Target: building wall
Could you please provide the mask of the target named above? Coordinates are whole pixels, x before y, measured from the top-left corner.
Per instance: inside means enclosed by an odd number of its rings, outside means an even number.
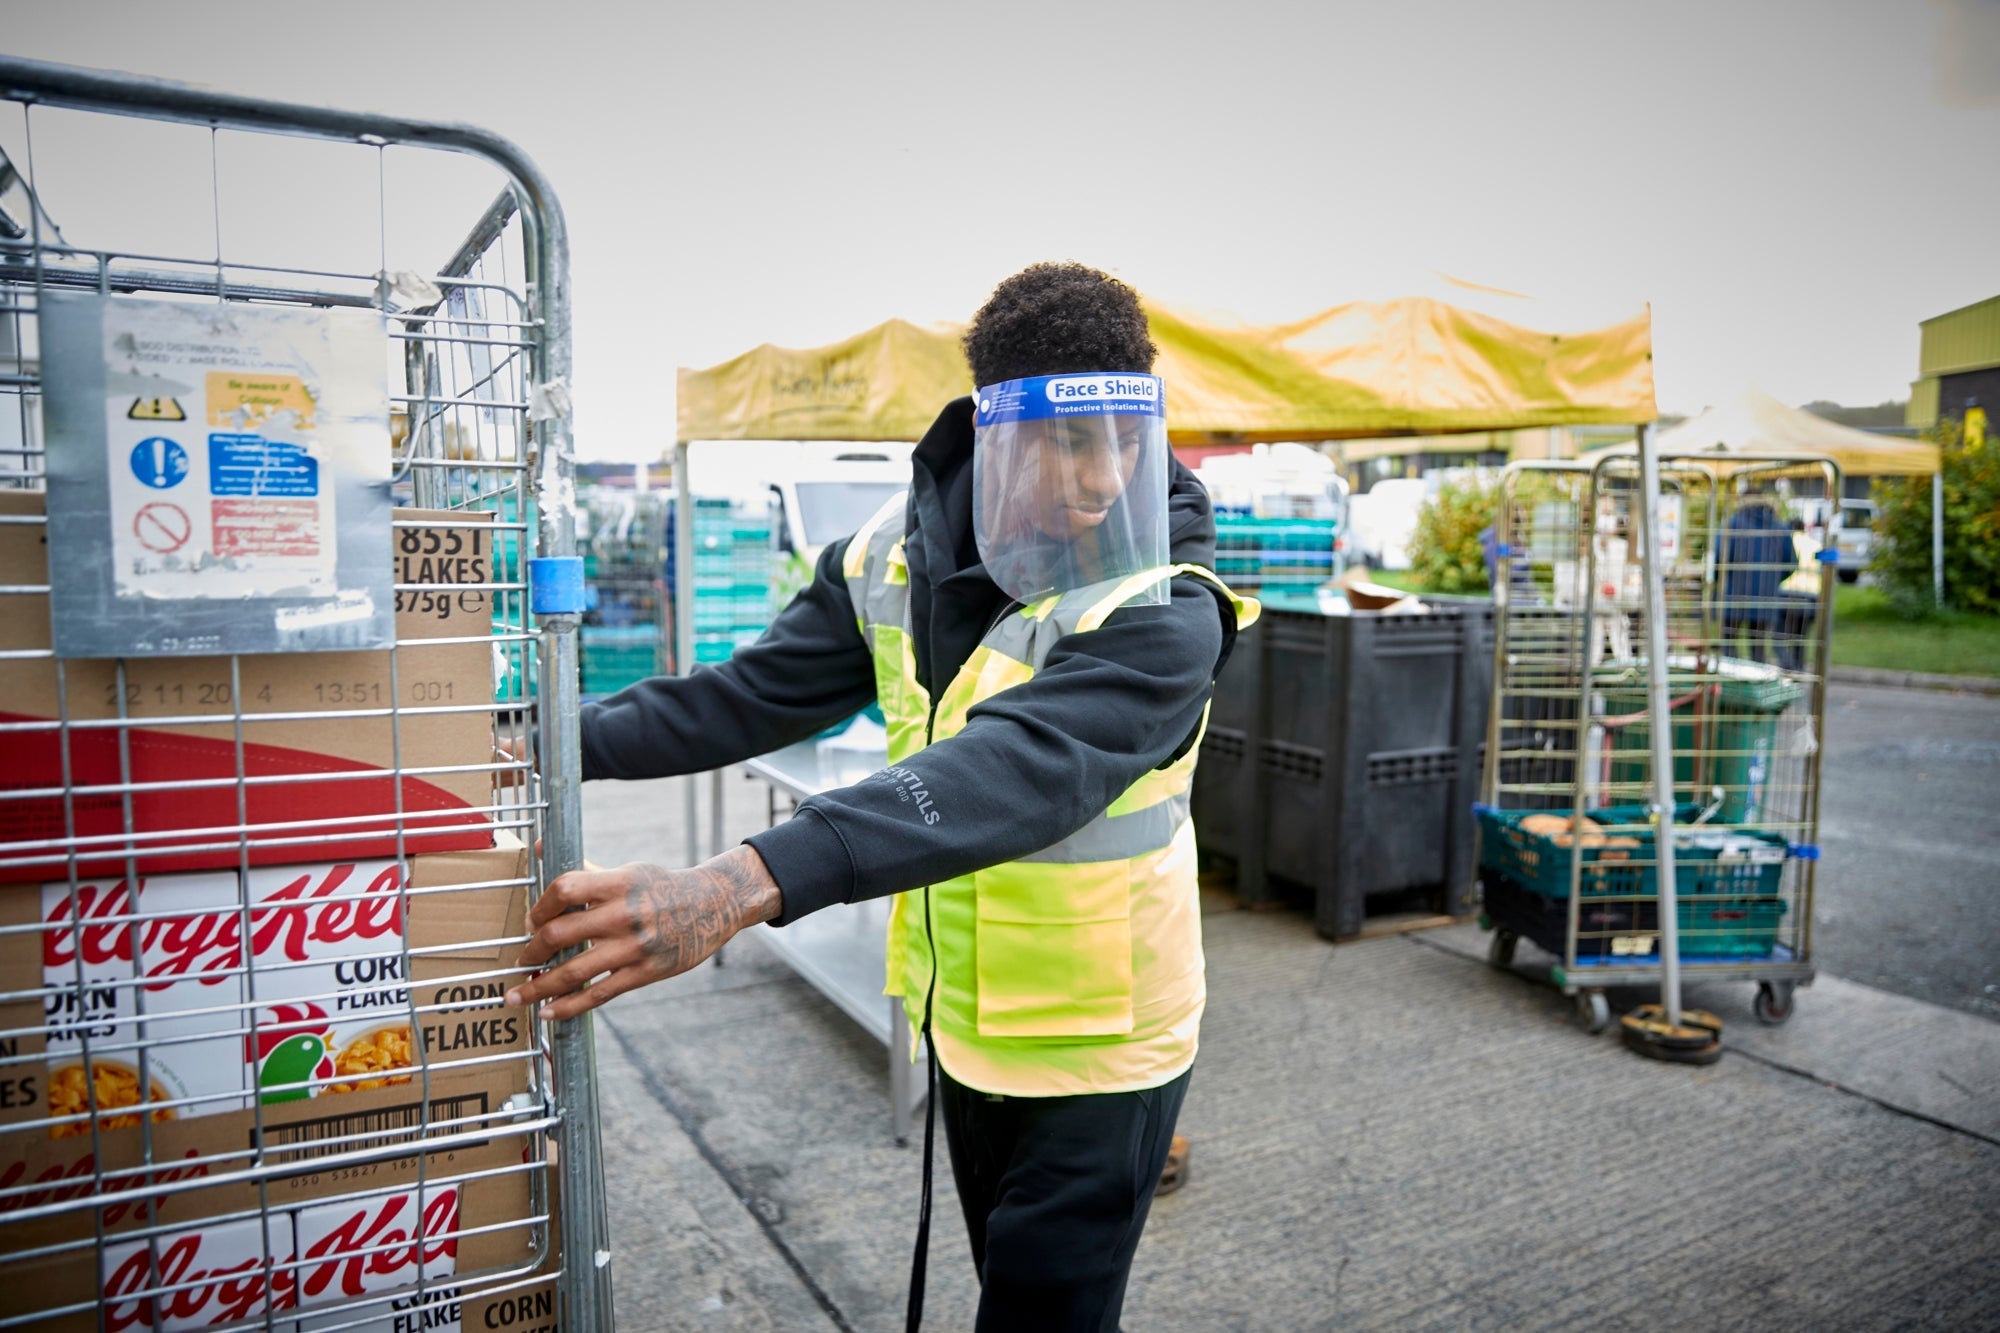
[[[1967,406],[1984,407],[1990,422],[2000,421],[2000,365],[1939,377],[1938,417],[1962,420]]]
[[[1920,322],[1920,375],[1940,377],[1961,372],[2000,365],[2000,295]]]
[[[1920,322],[1919,380],[1914,381],[1905,419],[1907,425],[1926,429],[1945,416],[1961,418],[1969,396],[1992,417],[2000,414],[2000,393],[1990,377],[2000,373],[2000,295]],[[1955,395],[1945,389],[1947,381],[1961,381]]]

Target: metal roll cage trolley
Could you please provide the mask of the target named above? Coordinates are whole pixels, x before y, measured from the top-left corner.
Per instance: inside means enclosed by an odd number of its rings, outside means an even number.
[[[1806,482],[1840,494],[1840,469],[1828,458],[1781,454],[1659,455],[1647,427],[1638,448],[1571,462],[1517,462],[1503,473],[1497,529],[1495,680],[1477,821],[1484,925],[1493,930],[1489,961],[1506,970],[1522,937],[1555,956],[1549,973],[1592,1033],[1611,1024],[1606,988],[1660,985],[1675,1034],[1644,1052],[1701,1063],[1719,1054],[1720,1021],[1679,1007],[1681,979],[1757,981],[1754,1015],[1769,1024],[1790,1017],[1794,988],[1810,984],[1826,673],[1833,612],[1833,551],[1801,559],[1782,505],[1785,490]]]
[[[0,621],[39,622],[46,598],[56,643],[0,635],[0,665],[53,679],[51,717],[0,716],[9,755],[60,754],[61,781],[36,789],[0,788],[0,858],[37,866],[0,890],[0,1084],[50,1077],[62,1047],[78,1058],[77,1105],[22,1120],[0,1107],[0,1241],[8,1271],[0,1327],[390,1328],[399,1312],[486,1328],[598,1330],[614,1326],[590,1017],[548,1025],[503,1008],[528,897],[582,860],[577,631],[584,598],[574,530],[569,249],[562,210],[546,178],[513,143],[477,128],[275,103],[148,79],[0,57],[0,100],[19,112],[20,161],[0,157],[0,394],[0,542],[51,549],[47,582],[0,574]],[[144,674],[176,651],[64,653],[62,536],[38,508],[76,433],[54,427],[62,375],[105,376],[105,345],[88,356],[55,336],[59,308],[92,302],[108,321],[140,307],[225,312],[219,323],[363,321],[375,340],[361,365],[381,390],[399,362],[403,391],[376,397],[374,490],[339,492],[339,516],[406,554],[464,547],[478,559],[376,570],[399,615],[367,652],[301,652],[275,665],[230,641],[198,658],[219,680],[160,709]],[[246,263],[224,254],[223,189],[215,187],[216,254],[191,260],[66,244],[36,190],[33,136],[46,108],[88,113],[91,130],[132,135],[138,120],[207,128],[213,146],[228,131],[258,136],[260,161],[310,166],[301,138],[372,149],[382,193],[382,271]],[[506,184],[446,265],[432,276],[387,272],[390,150],[423,158],[420,190],[432,189],[444,153],[497,167]],[[298,995],[319,961],[265,971],[263,941],[284,934],[321,942],[365,920],[387,929],[362,969],[390,978],[388,1026],[336,1053],[341,992]],[[248,762],[262,728],[285,724],[384,736],[371,782],[270,774]],[[273,862],[359,862],[393,887],[391,917],[332,875],[310,921],[253,896]],[[193,922],[234,943],[196,963],[204,1003],[149,1010],[180,989],[145,969],[154,944]],[[149,809],[208,791],[233,814],[174,844],[216,873],[171,877]],[[419,788],[473,784],[476,795],[451,817],[481,830],[454,880],[425,855],[447,827],[410,802]],[[222,775],[163,781],[139,762],[155,736],[217,735]],[[273,714],[248,696],[289,689],[326,660],[365,663],[380,676],[318,688],[305,706]],[[181,1088],[170,1067],[227,1051],[262,1078],[221,1093]],[[224,883],[223,898],[154,909],[146,895],[169,881]],[[290,784],[331,802],[274,825],[252,818]],[[270,1096],[277,1050],[298,1041],[322,1056]],[[346,818],[344,791],[373,792],[383,808],[366,838]],[[358,1082],[345,1063],[356,1050],[393,1051],[393,1038],[410,1048]],[[196,412],[167,397],[128,414],[202,427]],[[421,678],[416,663],[457,650],[469,673]],[[148,485],[176,485],[190,466],[162,451]],[[422,750],[423,738],[454,730],[480,747]],[[228,1242],[243,1256],[224,1269],[192,1247]],[[94,1028],[64,1018],[102,1000],[112,1017]],[[55,812],[24,838],[8,809]],[[243,447],[241,435],[208,437],[211,463]],[[232,495],[282,495],[262,472]],[[272,468],[298,455],[266,441],[254,446]],[[404,609],[439,618],[415,638]],[[17,925],[7,899],[45,911]],[[496,902],[506,907],[482,927],[464,924]],[[69,1151],[53,1175],[34,1163]],[[92,778],[83,756],[111,765]]]

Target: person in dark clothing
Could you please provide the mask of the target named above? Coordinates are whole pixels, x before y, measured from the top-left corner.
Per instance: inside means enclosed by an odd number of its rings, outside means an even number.
[[[1776,659],[1781,666],[1792,666],[1792,652],[1786,633],[1788,606],[1780,585],[1799,568],[1790,528],[1768,499],[1755,495],[1744,501],[1727,522],[1720,551],[1724,639],[1726,644],[1741,636],[1747,657],[1759,663]]]
[[[1143,313],[1129,287],[1080,265],[1036,265],[1000,285],[965,337],[978,395],[947,403],[914,453],[910,492],[821,556],[813,581],[757,641],[720,667],[640,683],[582,712],[584,778],[652,778],[705,771],[809,738],[875,700],[888,718],[891,766],[859,784],[803,800],[793,818],[688,871],[639,864],[563,875],[536,905],[522,967],[534,970],[580,942],[591,949],[515,988],[507,999],[563,1018],[695,965],[747,924],[785,925],[830,905],[895,894],[888,991],[903,995],[939,1064],[936,1096],[982,1288],[979,1329],[1115,1329],[1129,1271],[1189,1077],[1205,998],[1187,790],[1213,684],[1237,631],[1256,611],[1213,577],[1214,524],[1205,490],[1165,449],[1164,408]],[[1011,526],[1005,515],[1039,502],[1048,512]],[[911,1326],[921,1311],[921,1259],[912,1283]]]

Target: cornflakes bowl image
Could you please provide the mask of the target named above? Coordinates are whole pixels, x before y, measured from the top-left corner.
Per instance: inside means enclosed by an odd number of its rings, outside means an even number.
[[[89,1116],[93,1083],[98,1113],[96,1124],[101,1129],[132,1128],[142,1123],[138,1111],[117,1112],[124,1108],[136,1108],[147,1102],[167,1101],[171,1095],[157,1079],[151,1082],[151,1097],[141,1095],[139,1070],[134,1066],[120,1061],[98,1058],[91,1060],[88,1083],[84,1064],[65,1065],[53,1071],[49,1080],[49,1114],[54,1117]],[[51,1125],[51,1138],[86,1136],[92,1128],[88,1118]],[[170,1107],[157,1107],[149,1113],[153,1123],[175,1120],[177,1111]]]
[[[391,1072],[411,1067],[413,1060],[412,1032],[408,1024],[377,1028],[354,1039],[341,1048],[333,1057],[335,1076],[343,1080],[326,1086],[326,1093],[352,1092],[409,1083],[411,1075]]]

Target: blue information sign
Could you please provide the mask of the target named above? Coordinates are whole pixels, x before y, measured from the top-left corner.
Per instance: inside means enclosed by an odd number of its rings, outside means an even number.
[[[135,477],[147,487],[164,490],[179,484],[189,473],[189,456],[184,447],[167,437],[149,437],[136,444],[129,455],[130,467]]]
[[[216,434],[210,434],[210,489],[215,496],[314,497],[320,493],[317,461],[300,445],[282,441],[274,441],[255,434]]]

